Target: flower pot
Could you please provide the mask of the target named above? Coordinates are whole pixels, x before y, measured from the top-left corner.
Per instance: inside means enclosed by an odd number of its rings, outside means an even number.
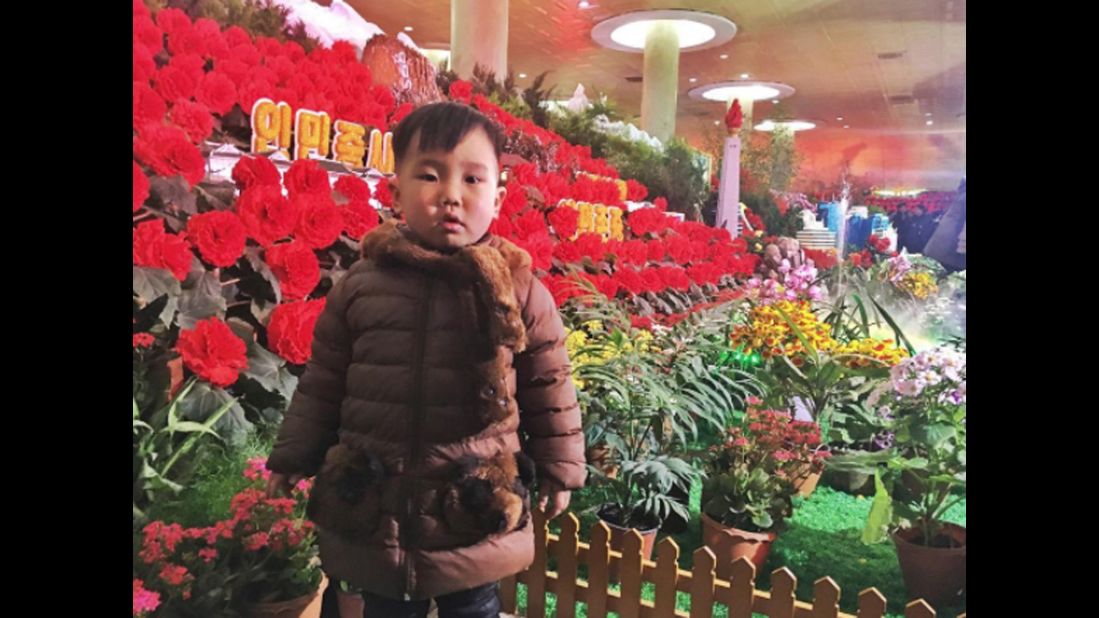
[[[742,557],[747,558],[753,563],[758,571],[765,564],[773,542],[777,536],[775,532],[753,533],[726,526],[704,513],[702,513],[702,530],[704,543],[716,554],[719,577],[728,577],[731,564]],[[727,535],[732,537],[730,542],[725,539]]]
[[[326,577],[322,575],[322,580],[318,589],[306,595],[286,601],[270,603],[258,603],[245,606],[243,613],[245,618],[320,618],[322,605],[322,591],[326,586]]]
[[[817,486],[823,473],[821,472],[809,472],[807,469],[804,474],[799,475],[793,482],[793,486],[800,496],[807,497],[811,495]]]
[[[598,514],[600,520],[607,524],[610,530],[610,548],[615,551],[622,552],[626,535],[631,529],[619,525],[609,520],[603,509]],[[636,529],[642,538],[641,554],[643,560],[651,560],[655,544],[655,540],[659,527],[657,526],[646,530]],[[610,580],[616,582],[619,572],[617,563],[612,563],[609,568]]]
[[[874,491],[873,475],[861,472],[845,471],[826,468],[822,475],[821,480],[825,485],[848,494],[868,496],[873,495]]]
[[[893,535],[905,585],[911,601],[921,598],[934,605],[956,603],[965,592],[966,584],[966,528],[953,524],[945,524],[936,538],[932,540],[932,546],[924,545],[919,528],[901,529]]]

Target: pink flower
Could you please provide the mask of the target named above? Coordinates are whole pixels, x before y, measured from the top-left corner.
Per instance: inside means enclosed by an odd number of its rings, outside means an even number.
[[[270,541],[268,533],[262,532],[258,532],[244,539],[244,544],[246,550],[253,551],[257,551],[267,546]]]
[[[133,617],[142,617],[156,610],[160,604],[160,595],[155,592],[144,589],[144,583],[139,579],[133,579]]]

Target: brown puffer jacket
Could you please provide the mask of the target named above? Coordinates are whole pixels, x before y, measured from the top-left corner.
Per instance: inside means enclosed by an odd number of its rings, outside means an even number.
[[[541,483],[550,478],[566,489],[582,488],[586,477],[581,419],[566,350],[564,329],[552,297],[531,272],[529,255],[505,240],[491,237],[451,254],[438,253],[413,242],[406,227],[390,221],[364,238],[364,256],[332,290],[315,330],[313,353],[281,428],[267,467],[279,473],[317,475],[308,511],[317,524],[324,569],[330,576],[389,598],[424,599],[485,584],[522,571],[533,561],[533,530],[529,519],[530,459]]]

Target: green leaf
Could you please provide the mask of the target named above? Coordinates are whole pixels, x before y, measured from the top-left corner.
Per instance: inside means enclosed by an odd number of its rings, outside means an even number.
[[[213,428],[227,443],[240,444],[252,428],[252,424],[245,418],[244,411],[237,401],[222,389],[212,387],[204,382],[198,382],[190,396],[186,397],[179,406],[181,416],[186,419],[197,422],[204,422],[212,416],[216,414],[219,409],[227,403],[231,404],[227,412],[219,419]]]
[[[213,273],[207,272],[200,277],[193,288],[183,291],[179,304],[179,324],[182,329],[193,329],[197,322],[212,317],[222,317],[227,309],[226,299],[221,295],[221,285],[219,277]]]
[[[866,544],[879,543],[885,538],[885,534],[892,519],[892,499],[881,479],[880,471],[875,476],[875,494],[866,524],[862,534],[862,542]]]
[[[918,423],[911,427],[911,435],[913,439],[932,448],[938,448],[945,442],[955,437],[958,433],[953,426],[939,423],[935,424],[930,424]]]
[[[270,392],[282,395],[288,401],[293,392],[286,393],[285,388],[290,382],[290,378],[294,378],[287,369],[287,362],[283,359],[252,340],[248,347],[248,369],[242,374],[254,380]]]
[[[139,300],[143,306],[163,296],[167,296],[167,301],[158,318],[167,328],[171,326],[178,308],[179,299],[182,293],[180,282],[168,270],[133,266],[133,293],[138,296]]]
[[[885,320],[892,330],[898,342],[903,343],[911,356],[916,356],[917,353],[914,347],[889,313],[876,300],[871,297],[870,299],[881,317]]]
[[[852,296],[857,306],[860,317],[860,321],[859,326],[861,335],[864,339],[870,337],[870,328],[868,316],[868,313],[862,300],[858,294],[853,294]]]

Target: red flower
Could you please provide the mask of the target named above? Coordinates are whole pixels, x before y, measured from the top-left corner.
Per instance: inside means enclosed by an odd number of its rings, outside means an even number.
[[[133,162],[133,213],[139,211],[149,196],[150,184],[149,180],[140,166],[135,162]]]
[[[688,267],[687,274],[691,281],[701,286],[706,283],[717,284],[720,276],[717,270],[712,264],[704,263],[700,263]]]
[[[536,184],[541,175],[538,170],[537,166],[531,163],[521,163],[514,165],[511,169],[511,175],[517,185],[532,185]]]
[[[152,55],[146,47],[139,42],[135,40],[133,47],[133,81],[148,83],[156,73],[156,65]]]
[[[134,153],[139,160],[152,168],[157,175],[167,177],[182,175],[191,187],[201,181],[205,175],[205,161],[199,151],[180,128],[150,124],[143,127],[137,140],[134,145]]]
[[[264,61],[264,65],[274,71],[278,78],[279,84],[287,84],[293,76],[297,73],[298,65],[289,58],[285,56],[280,56],[276,58],[268,58]]]
[[[326,300],[322,299],[300,302],[285,303],[276,307],[272,313],[268,327],[268,340],[273,351],[281,357],[294,364],[304,364],[311,358],[312,344],[315,325],[324,309]]]
[[[178,31],[168,36],[168,49],[173,55],[192,54],[205,56],[207,51],[206,47],[206,43],[202,36],[193,26],[178,30]]]
[[[291,198],[295,197],[300,194],[327,194],[330,190],[328,175],[315,160],[307,159],[299,159],[293,163],[287,172],[284,181]]]
[[[550,237],[547,231],[529,234],[517,240],[516,244],[530,254],[532,261],[532,267],[534,270],[549,271],[552,266],[552,260],[554,249],[554,242]]]
[[[449,95],[452,100],[459,101],[467,104],[470,103],[472,95],[472,84],[468,82],[460,80],[454,80],[449,87]]]
[[[599,293],[610,299],[615,297],[621,285],[617,281],[606,275],[596,275],[584,274],[583,277],[593,285]]]
[[[507,192],[501,207],[500,216],[512,219],[526,208],[528,204],[525,192],[522,188],[517,188],[516,190]]]
[[[234,167],[232,177],[238,188],[243,191],[256,186],[264,185],[281,187],[281,175],[277,168],[271,160],[265,157],[252,156],[254,157],[242,157]]]
[[[370,187],[366,182],[356,176],[346,175],[342,175],[335,184],[335,190],[352,202],[361,201],[367,201],[371,198],[372,194]]]
[[[382,181],[378,183],[374,189],[374,197],[381,203],[383,207],[392,208],[392,197],[389,182],[383,179]]]
[[[226,323],[216,318],[210,318],[197,323],[194,330],[184,330],[180,332],[177,348],[186,366],[201,378],[219,387],[228,387],[237,381],[240,372],[249,366],[246,356],[247,346],[230,328]]]
[[[672,236],[665,241],[665,248],[669,257],[678,264],[685,265],[690,262],[692,255],[692,248],[689,241],[684,236]]]
[[[198,84],[190,72],[175,65],[169,64],[158,71],[155,77],[156,91],[163,98],[167,100],[190,99],[194,94]]]
[[[653,323],[652,318],[636,316],[631,316],[631,326],[636,329],[640,329],[651,330],[653,327]]]
[[[133,348],[150,348],[155,342],[154,336],[148,333],[141,333],[133,335]]]
[[[133,231],[133,264],[145,267],[167,269],[180,281],[186,280],[192,263],[192,256],[188,242],[182,237],[166,233],[163,220],[157,219],[141,223]]]
[[[637,266],[644,266],[648,260],[648,248],[645,242],[640,240],[632,240],[621,243],[619,251],[619,255],[625,263]]]
[[[554,249],[553,256],[561,262],[567,264],[580,262],[583,256],[580,251],[575,242],[571,241],[560,241]]]
[[[546,205],[557,205],[569,192],[569,182],[560,174],[555,173],[553,174],[545,174],[538,177],[535,182],[527,183],[522,183],[532,185],[542,193]]]
[[[341,64],[351,64],[358,61],[358,54],[356,48],[351,44],[345,41],[337,41],[330,49],[335,61]]]
[[[213,71],[206,74],[196,92],[196,98],[213,112],[223,116],[231,111],[237,100],[236,86],[228,76],[217,71]]]
[[[306,297],[316,288],[320,280],[320,266],[316,256],[310,248],[300,241],[295,241],[290,243],[276,245],[267,250],[265,258],[268,265],[274,273],[279,282],[283,298],[290,300],[298,300]]]
[[[235,213],[224,211],[215,211],[192,216],[187,223],[187,235],[198,249],[201,256],[209,263],[217,267],[230,267],[243,255],[247,236],[245,226]]]
[[[811,260],[816,268],[823,270],[829,270],[833,268],[837,265],[837,259],[835,253],[831,251],[808,249],[803,250],[807,258]]]
[[[863,251],[852,254],[847,257],[852,266],[864,268],[869,268],[873,266],[874,260],[872,254],[867,250],[863,250]]]
[[[147,16],[135,16],[132,21],[133,29],[133,38],[135,42],[141,46],[146,48],[150,54],[154,55],[159,53],[163,48],[163,31]]]
[[[182,10],[174,8],[167,8],[158,12],[156,16],[156,22],[166,34],[171,35],[183,29],[191,27],[192,23],[190,19]]]
[[[515,230],[510,221],[507,217],[499,216],[494,219],[489,229],[490,233],[501,238],[512,239],[515,237]]]
[[[258,532],[250,536],[249,536],[244,539],[244,546],[246,550],[253,551],[257,551],[262,548],[267,547],[270,541],[268,532]]]
[[[255,44],[264,57],[277,56],[282,54],[282,44],[276,39],[272,37],[260,36],[255,39]],[[317,52],[323,53],[324,49],[318,49]]]
[[[627,182],[627,196],[628,200],[636,202],[643,200],[648,196],[648,188],[636,180],[630,179]]]
[[[662,266],[657,268],[661,279],[667,288],[671,288],[680,291],[687,291],[690,287],[690,281],[684,269],[678,266]]]
[[[213,132],[213,119],[208,111],[203,105],[180,99],[174,103],[171,112],[171,122],[185,131],[193,143],[200,144]]]
[[[562,306],[570,299],[584,293],[575,280],[570,277],[551,275],[542,278],[541,281],[552,295],[558,307]]]
[[[881,236],[875,236],[870,239],[870,244],[873,249],[879,253],[888,253],[890,250],[891,242],[887,237]]]
[[[412,112],[415,109],[411,103],[405,103],[396,108],[396,109],[388,119],[388,124],[391,126],[395,126]]]
[[[389,87],[381,84],[373,84],[370,89],[370,96],[373,102],[385,110],[390,110],[395,106],[396,102],[391,90]]]
[[[201,37],[204,46],[205,56],[209,58],[222,58],[228,56],[230,48],[221,31],[220,27],[217,22],[211,19],[201,18],[194,23],[193,31]]]
[[[652,208],[643,208],[634,211],[628,215],[627,222],[633,234],[638,237],[652,233],[659,234],[668,228],[670,220],[662,211]]]
[[[188,579],[189,573],[185,567],[176,565],[166,565],[161,571],[159,575],[160,579],[172,586],[180,586]]]
[[[251,44],[252,40],[251,36],[242,28],[238,26],[231,26],[223,32],[223,36],[230,48],[234,48],[240,45]]]
[[[575,242],[576,247],[582,256],[589,257],[592,261],[597,263],[601,261],[605,258],[607,249],[605,244],[601,235],[593,232],[589,232],[580,235]]]
[[[206,62],[201,55],[193,53],[177,54],[171,58],[168,66],[179,69],[185,73],[189,79],[195,83],[197,87],[205,74],[205,70]]]
[[[241,62],[249,66],[254,67],[260,64],[262,57],[259,51],[253,43],[244,43],[233,46],[230,52],[230,58]]]
[[[646,285],[644,280],[638,271],[628,268],[620,268],[615,274],[615,278],[621,286],[633,295],[639,295],[646,291]]]
[[[380,219],[378,212],[368,201],[360,201],[356,200],[348,203],[342,210],[345,226],[345,230],[350,237],[357,239],[361,239],[368,233],[379,225]]]
[[[663,212],[667,212],[667,202],[666,198],[662,197],[658,197],[653,200],[653,207],[659,211]]]
[[[667,252],[667,250],[664,242],[657,240],[653,240],[646,243],[648,261],[653,262],[662,262]]]
[[[236,205],[236,209],[247,229],[249,236],[265,247],[269,247],[292,232],[298,223],[299,218],[297,209],[282,195],[280,187],[269,185],[257,185],[243,191]]]
[[[667,287],[659,272],[658,268],[649,268],[641,271],[641,275],[645,283],[645,291],[654,293],[663,291]]]
[[[262,98],[270,98],[275,89],[274,83],[255,76],[250,76],[238,89],[238,103],[247,114],[251,114],[256,101]]]
[[[161,121],[167,112],[167,107],[162,97],[153,90],[147,83],[137,81],[133,83],[133,120],[135,127],[149,123],[157,123]]]
[[[560,240],[564,240],[571,239],[576,232],[578,227],[578,223],[579,213],[576,209],[565,206],[560,206],[551,210],[548,216],[555,233]]]
[[[328,193],[322,194],[300,194],[292,198],[293,206],[301,213],[295,233],[308,247],[315,249],[322,249],[330,246],[337,240],[345,225],[345,221],[341,212],[335,205]]]
[[[548,235],[548,229],[545,222],[545,219],[541,212],[536,210],[529,210],[513,220],[513,224],[517,237],[522,239],[532,236]]]

